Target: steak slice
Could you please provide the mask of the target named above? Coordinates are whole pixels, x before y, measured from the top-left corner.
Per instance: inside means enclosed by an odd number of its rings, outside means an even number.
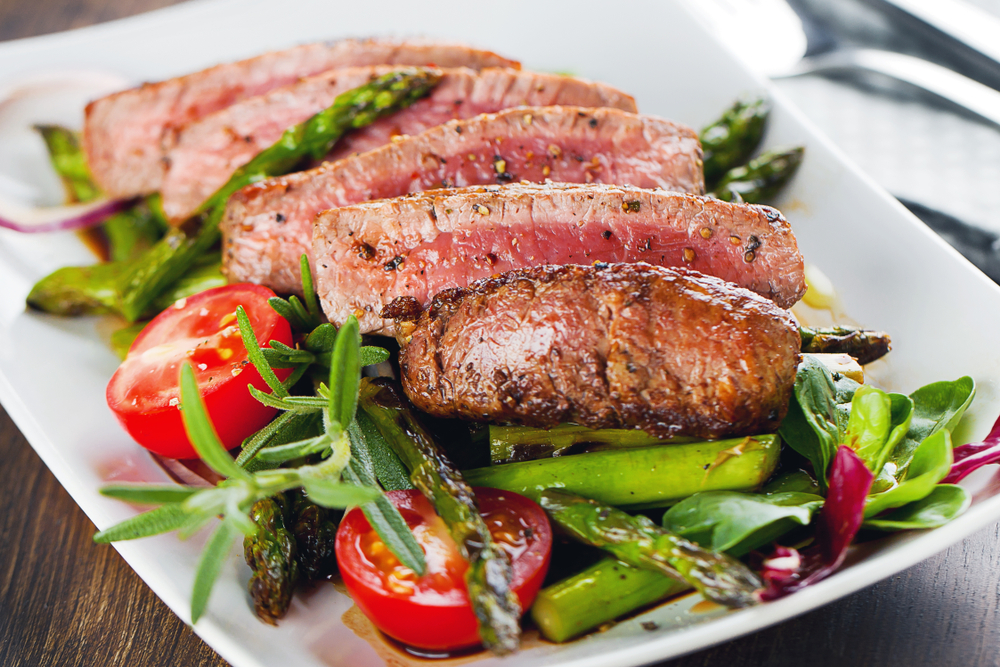
[[[598,182],[701,193],[703,189],[701,150],[696,133],[689,128],[655,117],[634,114],[615,109],[586,109],[578,107],[524,107],[447,123],[414,136],[400,138],[389,145],[304,172],[262,181],[242,189],[230,198],[223,221],[223,270],[232,282],[257,282],[283,293],[300,292],[299,257],[304,253],[311,254],[313,220],[319,212],[336,207],[441,187],[551,180],[575,183]]]
[[[336,96],[392,70],[391,65],[333,70],[257,97],[244,100],[190,124],[180,131],[176,144],[168,154],[168,167],[161,191],[164,209],[169,219],[178,222],[185,220],[241,166],[280,138],[285,129],[303,121],[330,105]],[[633,98],[609,86],[571,77],[501,68],[489,68],[478,72],[468,68],[444,69],[444,76],[429,96],[409,107],[348,135],[337,146],[331,160],[386,145],[396,135],[412,135],[454,119],[467,118],[516,106],[575,105],[585,107],[610,107],[636,112]]]
[[[358,317],[363,332],[377,332],[390,323],[379,318],[382,307],[398,296],[411,296],[424,306],[443,289],[463,286],[497,273],[544,264],[642,261],[661,266],[682,266],[727,280],[775,301],[781,307],[791,307],[805,292],[803,261],[789,225],[777,210],[764,206],[733,204],[699,196],[608,185],[516,184],[440,190],[332,209],[319,215],[313,229],[314,275],[324,310],[331,321],[339,325],[352,313]]]
[[[640,428],[657,437],[682,436],[717,438],[774,432],[786,413],[798,366],[800,341],[797,326],[790,314],[755,293],[695,271],[638,264],[545,266],[511,272],[438,294],[428,309],[404,325],[400,363],[403,385],[413,404],[432,415],[548,428],[567,421],[595,428]],[[389,313],[412,319],[414,303],[404,297],[388,308]]]
[[[244,99],[263,94],[275,88],[293,83],[300,78],[337,68],[382,64],[487,67],[519,67],[518,63],[488,52],[461,45],[370,39],[311,44],[265,54],[237,62],[223,64],[191,74],[157,83],[150,83],[96,100],[87,106],[82,142],[94,180],[112,197],[129,197],[159,190],[164,174],[163,157],[172,140],[172,132],[185,124]]]

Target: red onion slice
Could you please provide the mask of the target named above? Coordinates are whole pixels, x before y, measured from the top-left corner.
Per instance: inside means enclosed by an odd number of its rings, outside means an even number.
[[[129,200],[102,199],[82,204],[38,208],[28,207],[0,198],[0,227],[24,233],[31,233],[61,231],[79,229],[97,224],[114,214],[129,207],[133,202]]]

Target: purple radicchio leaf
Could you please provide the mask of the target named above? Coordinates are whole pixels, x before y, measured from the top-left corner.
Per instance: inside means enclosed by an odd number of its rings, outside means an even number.
[[[1000,463],[1000,416],[983,442],[970,443],[954,448],[953,453],[953,464],[949,474],[940,482],[944,484],[953,484],[957,483],[976,470],[985,465],[995,463]]]
[[[874,477],[863,461],[848,446],[839,446],[830,468],[827,497],[816,524],[816,543],[803,551],[777,546],[773,555],[764,561],[762,575],[766,586],[760,595],[761,600],[766,601],[777,599],[824,579],[838,569],[846,555],[847,549],[862,524],[864,505]]]

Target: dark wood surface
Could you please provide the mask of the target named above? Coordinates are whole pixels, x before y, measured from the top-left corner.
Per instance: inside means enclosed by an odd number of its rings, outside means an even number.
[[[0,667],[70,666],[224,666],[223,661],[160,602],[111,547],[91,544],[94,527],[36,455],[6,414],[0,409],[0,457],[4,486],[0,499]],[[874,586],[825,607],[764,631],[666,663],[660,667],[842,666],[909,667],[1000,665],[1000,531],[993,525],[943,553]],[[104,21],[172,4],[171,0],[0,0],[0,39],[26,37]]]

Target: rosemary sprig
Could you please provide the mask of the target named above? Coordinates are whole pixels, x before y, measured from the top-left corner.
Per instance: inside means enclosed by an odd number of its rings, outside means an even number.
[[[360,374],[359,336],[356,322],[346,328],[346,335],[338,334],[334,349],[336,358],[345,360],[348,368],[331,370],[331,380],[337,384],[322,408],[324,427],[321,436],[290,444],[302,446],[307,443],[309,451],[321,454],[321,460],[313,464],[253,472],[237,464],[221,444],[209,418],[190,364],[182,365],[180,377],[180,407],[188,435],[199,455],[209,467],[227,479],[208,489],[179,486],[175,490],[159,485],[144,488],[118,485],[107,488],[104,493],[136,502],[161,506],[98,533],[94,538],[99,543],[142,537],[177,530],[183,535],[192,534],[219,515],[223,522],[214,532],[199,561],[192,596],[191,620],[194,624],[203,613],[212,587],[236,535],[255,535],[260,528],[248,517],[252,503],[285,490],[301,487],[317,505],[341,508],[369,503],[381,497],[381,492],[373,487],[342,482],[341,476],[350,459],[350,444],[346,427],[352,420]],[[347,398],[352,390],[355,396],[353,402]]]
[[[352,315],[338,331],[330,324],[320,324],[306,338],[305,347],[319,353],[313,365],[329,365],[329,385],[320,384],[315,396],[287,396],[282,398],[248,387],[254,397],[266,405],[285,411],[275,422],[303,419],[322,412],[326,423],[332,419],[347,425],[352,450],[357,458],[344,472],[344,480],[365,488],[397,488],[410,488],[405,470],[384,442],[365,438],[355,419],[362,366],[387,360],[389,352],[379,347],[361,347],[358,322]],[[362,506],[362,510],[381,539],[402,564],[420,575],[426,568],[422,550],[398,510],[383,496]],[[237,461],[250,469],[271,468],[316,454],[327,446],[322,437],[304,440],[282,438],[283,431],[291,426],[281,425],[269,431],[258,441],[248,440]],[[263,377],[270,371],[267,348],[248,355]],[[247,349],[257,345],[248,323],[239,320]],[[309,275],[307,261],[303,255],[303,277]],[[310,495],[324,490],[305,488]],[[399,486],[398,477],[406,479],[406,486]],[[391,460],[404,472],[392,470]],[[309,293],[309,284],[303,284],[305,294]],[[290,356],[289,351],[279,350]]]
[[[295,295],[286,300],[276,296],[268,300],[271,307],[289,322],[293,328],[303,332],[310,332],[319,327],[322,320],[322,313],[319,306],[313,283],[307,255],[303,254],[300,258],[300,266],[305,304]]]
[[[382,471],[390,469],[371,461],[385,461],[385,452],[371,450],[379,444],[363,437],[355,421],[361,367],[387,360],[389,352],[379,347],[362,347],[358,321],[350,316],[339,331],[330,323],[320,323],[322,315],[314,292],[307,258],[303,255],[301,262],[305,300],[272,298],[271,306],[302,334],[302,347],[291,347],[274,340],[262,349],[243,307],[237,308],[237,321],[249,358],[272,392],[266,393],[248,385],[248,390],[260,402],[285,412],[246,440],[236,461],[224,449],[209,418],[190,365],[182,365],[180,376],[180,408],[187,433],[201,459],[225,479],[212,488],[154,485],[111,485],[101,490],[105,495],[158,508],[124,521],[94,535],[95,542],[103,543],[176,531],[183,538],[196,532],[218,517],[222,518],[200,557],[192,592],[191,622],[196,623],[205,610],[212,587],[238,534],[252,539],[261,529],[248,514],[254,503],[294,488],[302,488],[313,503],[334,509],[360,505],[377,533],[402,564],[420,574],[425,571],[423,552],[398,510],[383,496],[379,481],[396,488]],[[315,396],[292,395],[290,391],[307,372],[325,374],[328,384],[320,383]],[[275,369],[294,369],[284,381],[278,379]],[[360,460],[352,462],[352,449],[357,452]]]

